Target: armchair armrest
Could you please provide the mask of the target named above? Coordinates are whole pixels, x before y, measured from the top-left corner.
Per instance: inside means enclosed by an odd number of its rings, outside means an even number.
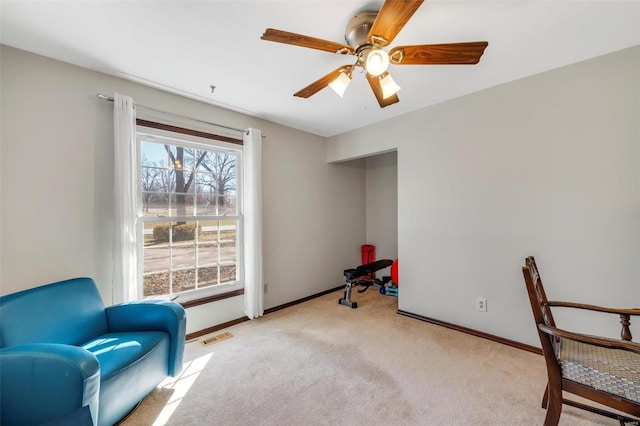
[[[640,316],[640,309],[634,308],[625,309],[604,307],[593,305],[568,302],[554,301],[547,301],[542,303],[546,307],[563,307],[580,309],[592,311],[619,315],[622,327],[621,334],[621,339],[628,341],[632,341],[632,335],[630,329],[630,316]]]
[[[554,307],[565,307],[581,309],[621,315],[640,316],[640,308],[629,308],[625,309],[604,307],[594,305],[557,301],[549,301],[544,303],[545,306]]]
[[[97,424],[100,382],[100,368],[97,358],[89,352],[79,347],[52,343],[35,343],[2,348],[0,354],[0,410],[2,414],[2,424],[40,424],[64,416],[85,406],[89,406],[94,425]]]
[[[109,332],[154,331],[162,331],[168,333],[170,337],[169,375],[176,377],[182,369],[184,349],[186,334],[186,314],[184,308],[179,304],[174,302],[161,300],[148,301],[132,302],[114,305],[106,308],[108,326]]]
[[[640,344],[633,342],[602,337],[589,335],[567,331],[556,327],[539,324],[538,327],[541,331],[550,336],[558,338],[563,338],[576,341],[582,343],[613,349],[619,349],[634,352],[640,354]]]

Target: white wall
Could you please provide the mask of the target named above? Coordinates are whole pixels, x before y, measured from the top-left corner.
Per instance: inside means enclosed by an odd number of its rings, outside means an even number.
[[[131,96],[140,104],[237,128],[258,127],[268,136],[263,147],[263,162],[265,281],[270,283],[264,306],[272,307],[340,285],[343,281],[342,270],[359,262],[359,246],[365,238],[364,211],[365,176],[361,162],[338,165],[325,163],[325,139],[313,135],[158,90],[7,47],[1,46],[1,153],[1,230],[0,295],[75,276],[89,276],[94,278],[106,303],[111,301],[111,237],[114,225],[111,212],[113,168],[113,104],[96,100],[96,93],[111,95],[116,91]],[[188,313],[188,333],[243,316],[242,296],[221,302],[192,308]]]
[[[376,245],[376,259],[397,259],[397,196],[398,189],[397,176],[397,155],[396,151],[367,157],[365,161],[366,191],[366,240],[368,244]],[[387,269],[384,274],[390,274]]]
[[[539,346],[520,269],[526,255],[535,255],[550,299],[629,307],[640,307],[640,169],[640,47],[636,47],[503,85],[331,138],[328,143],[327,160],[340,161],[398,148],[398,247],[402,280],[399,309]],[[618,318],[610,318],[606,326],[581,316],[556,315],[557,324],[581,331],[618,333]],[[488,313],[481,313],[474,309],[476,296],[488,297]]]

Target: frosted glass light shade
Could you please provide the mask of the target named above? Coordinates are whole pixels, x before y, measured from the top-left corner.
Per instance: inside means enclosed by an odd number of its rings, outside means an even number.
[[[345,91],[351,80],[351,78],[344,72],[340,72],[336,79],[329,83],[329,87],[330,87],[341,97],[343,97]]]
[[[380,82],[384,99],[385,99],[395,94],[400,90],[400,85],[399,87],[387,72],[381,79],[380,77]]]

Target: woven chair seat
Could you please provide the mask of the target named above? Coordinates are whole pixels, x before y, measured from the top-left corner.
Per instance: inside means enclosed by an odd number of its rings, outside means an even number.
[[[561,339],[558,359],[560,363],[563,378],[592,387],[599,390],[636,402],[640,402],[640,354],[623,350],[607,348],[583,343],[567,339]]]

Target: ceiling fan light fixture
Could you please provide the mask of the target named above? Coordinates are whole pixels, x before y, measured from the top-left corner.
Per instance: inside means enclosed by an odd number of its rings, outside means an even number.
[[[336,79],[329,83],[329,87],[337,93],[341,97],[343,97],[344,93],[352,78],[349,72],[341,71]]]
[[[366,55],[365,64],[365,68],[368,73],[373,76],[376,77],[386,72],[389,65],[389,57],[386,51],[378,48],[371,48]]]
[[[382,89],[383,98],[386,99],[391,96],[397,93],[401,88],[397,85],[388,72],[386,72],[379,77],[380,85]]]
[[[383,0],[379,10],[360,11],[348,21],[345,31],[345,42],[336,42],[267,27],[261,38],[263,40],[319,50],[327,52],[353,55],[356,59],[353,65],[342,65],[295,93],[296,97],[307,98],[330,86],[341,98],[350,82],[353,70],[357,67],[364,73],[371,90],[381,108],[397,103],[400,99],[396,95],[400,88],[389,75],[387,69],[390,64],[399,65],[470,65],[477,64],[488,45],[487,41],[411,45],[390,47],[395,38],[421,5],[424,0]]]

